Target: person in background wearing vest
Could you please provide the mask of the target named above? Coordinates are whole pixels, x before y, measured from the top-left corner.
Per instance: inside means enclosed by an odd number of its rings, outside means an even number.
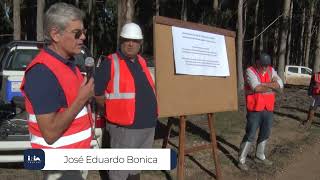
[[[246,163],[246,158],[255,139],[257,129],[259,129],[256,151],[255,156],[255,162],[260,163],[266,165],[272,165],[272,161],[268,160],[265,156],[265,152],[266,144],[271,132],[273,117],[273,113],[275,101],[275,93],[278,89],[283,88],[283,82],[279,77],[274,69],[270,66],[271,62],[271,57],[265,53],[261,53],[258,60],[257,58],[256,64],[246,69],[245,80],[246,105],[247,107],[247,116],[246,131],[240,146],[238,167],[242,170],[248,171],[248,167]]]
[[[95,91],[97,104],[105,108],[105,116],[108,122],[106,128],[109,132],[111,148],[152,148],[157,118],[157,103],[154,84],[149,69],[147,68],[146,61],[139,53],[140,48],[142,43],[143,37],[140,27],[134,23],[127,23],[122,28],[120,35],[120,48],[114,53],[109,55],[99,62],[97,64],[95,76]],[[112,180],[136,180],[140,179],[140,171],[109,171],[109,178]]]
[[[312,76],[308,90],[308,95],[313,97],[310,105],[308,115],[306,120],[302,122],[302,125],[307,129],[309,129],[311,126],[312,122],[314,118],[314,114],[317,108],[320,104],[320,72],[316,72],[318,73],[314,73]]]
[[[48,41],[48,46],[41,50],[28,66],[22,83],[21,88],[25,98],[26,109],[29,115],[28,123],[32,148],[90,148],[90,143],[92,139],[91,123],[89,114],[86,105],[89,99],[94,96],[94,82],[92,77],[87,83],[87,79],[82,76],[79,70],[74,63],[74,55],[79,53],[86,37],[83,25],[83,12],[74,6],[64,3],[56,3],[49,8],[45,14],[44,21],[44,28],[45,40]],[[43,171],[44,175],[44,179],[56,179],[63,180],[86,179],[88,171]]]

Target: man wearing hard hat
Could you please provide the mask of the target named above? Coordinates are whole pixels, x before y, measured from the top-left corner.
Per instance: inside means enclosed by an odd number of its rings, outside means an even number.
[[[152,77],[144,59],[139,53],[140,48],[142,43],[143,37],[140,27],[134,23],[128,23],[123,26],[120,35],[120,48],[114,53],[107,56],[97,64],[95,78],[95,90],[97,102],[100,106],[105,108],[105,116],[108,122],[107,127],[110,137],[110,144],[111,148],[151,148],[154,140],[154,133],[157,117],[157,103],[155,93],[154,83]],[[124,180],[129,179],[131,180],[140,179],[140,171],[109,171],[109,178],[112,180]]]
[[[257,130],[259,130],[257,141],[256,151],[254,161],[261,164],[268,165],[272,165],[272,161],[266,158],[265,153],[266,145],[270,135],[272,126],[274,106],[275,102],[275,92],[279,91],[283,87],[283,83],[277,73],[271,65],[271,57],[266,53],[262,52],[254,65],[247,68],[245,76],[245,90],[246,96],[247,116],[247,120],[245,134],[242,140],[240,147],[238,167],[242,170],[248,171],[248,167],[246,163],[246,158],[249,152],[251,147],[254,142]]]

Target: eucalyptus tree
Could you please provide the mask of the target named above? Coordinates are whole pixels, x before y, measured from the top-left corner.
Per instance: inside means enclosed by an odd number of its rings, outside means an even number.
[[[318,25],[317,34],[316,45],[315,58],[313,68],[313,72],[319,72],[320,70],[320,25]]]
[[[237,66],[238,84],[238,90],[243,89],[244,85],[243,72],[243,60],[242,62],[243,54],[243,36],[244,38],[243,29],[243,5],[244,1],[243,0],[239,0],[238,5],[238,16],[237,27],[237,50],[236,54],[237,58]]]
[[[14,40],[20,40],[21,38],[21,27],[20,10],[20,2],[21,4],[20,0],[13,0],[13,28]]]
[[[284,69],[285,63],[286,47],[288,28],[288,20],[290,12],[290,8],[291,0],[284,0],[283,3],[283,11],[282,22],[282,26],[280,40],[280,46],[278,54],[279,54],[278,71],[279,75],[282,80],[284,80]]]
[[[37,31],[37,41],[41,41],[44,40],[43,22],[44,9],[45,5],[45,0],[37,0],[37,29],[36,27]]]
[[[117,38],[118,36],[117,43],[119,46],[119,37],[121,29],[121,28],[125,23],[132,22],[134,17],[135,11],[135,5],[137,1],[138,0],[118,0],[117,11],[118,15],[118,19],[117,21],[118,23]]]
[[[312,30],[314,18],[315,8],[315,3],[318,1],[316,0],[310,0],[307,2],[309,6],[309,10],[308,24],[305,38],[306,37],[305,51],[304,62],[304,66],[307,66],[308,68],[309,64],[310,50],[312,34]]]
[[[286,64],[289,65],[290,63],[290,58],[291,46],[291,42],[292,26],[292,20],[293,8],[293,4],[294,4],[292,0],[290,7],[289,20],[288,32],[287,39],[287,43],[286,47],[287,45],[286,49],[287,47],[286,56]]]

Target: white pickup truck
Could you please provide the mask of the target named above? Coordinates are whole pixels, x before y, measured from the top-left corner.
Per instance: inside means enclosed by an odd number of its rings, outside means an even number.
[[[312,69],[308,68],[309,67],[290,65],[286,65],[285,69],[284,78],[284,83],[290,85],[296,85],[309,86],[312,74]]]

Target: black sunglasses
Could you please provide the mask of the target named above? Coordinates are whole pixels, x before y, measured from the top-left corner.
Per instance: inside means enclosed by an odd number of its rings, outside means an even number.
[[[87,31],[86,29],[81,29],[83,30],[79,29],[74,29],[76,30],[72,30],[72,31],[68,33],[72,33],[75,34],[74,38],[77,39],[79,39],[83,33],[85,36]],[[66,32],[68,32],[67,30]]]

